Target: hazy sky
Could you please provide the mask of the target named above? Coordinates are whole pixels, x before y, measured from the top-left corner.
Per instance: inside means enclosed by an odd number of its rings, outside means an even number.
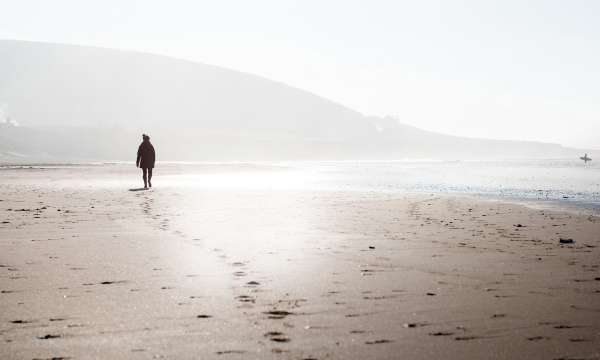
[[[94,1],[72,0],[0,0],[0,38],[69,43],[146,51],[212,64],[256,74],[307,90],[369,115],[393,115],[405,123],[450,134],[494,138],[550,141],[572,146],[600,148],[600,1],[554,0],[522,1],[430,1],[278,0],[200,1],[102,0]]]

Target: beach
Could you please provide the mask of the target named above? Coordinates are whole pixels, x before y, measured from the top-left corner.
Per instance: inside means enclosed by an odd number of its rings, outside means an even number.
[[[314,172],[290,172],[283,166],[243,165],[214,165],[194,168],[194,177],[187,177],[185,165],[173,165],[166,171],[156,168],[153,190],[140,190],[141,174],[132,164],[111,166],[13,167],[0,170],[0,358],[15,359],[89,358],[164,359],[400,359],[596,359],[600,358],[600,216],[586,208],[571,208],[436,191],[376,190],[350,186],[306,187],[297,185],[313,181]]]

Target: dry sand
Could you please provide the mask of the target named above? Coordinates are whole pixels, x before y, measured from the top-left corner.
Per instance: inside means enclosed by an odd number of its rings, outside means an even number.
[[[35,170],[5,170],[0,177],[0,359],[58,358],[225,359],[256,358],[293,359],[600,359],[600,218],[589,215],[529,208],[521,205],[470,198],[421,194],[387,194],[348,192],[270,191],[236,191],[167,187],[134,192],[119,186],[74,186],[53,183],[53,175]],[[559,238],[575,240],[573,244],[559,244]],[[75,179],[74,170],[64,170]]]

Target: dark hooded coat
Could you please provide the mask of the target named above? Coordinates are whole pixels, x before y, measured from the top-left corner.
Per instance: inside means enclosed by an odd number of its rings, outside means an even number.
[[[138,149],[137,156],[136,164],[141,168],[154,168],[155,162],[155,151],[153,146],[149,140],[144,140],[140,145]]]

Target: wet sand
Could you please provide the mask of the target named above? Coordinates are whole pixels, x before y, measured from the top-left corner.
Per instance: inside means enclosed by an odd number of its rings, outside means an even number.
[[[242,190],[160,186],[160,174],[154,181],[156,189],[134,192],[118,183],[101,187],[102,181],[90,182],[81,168],[61,170],[3,170],[0,180],[0,359],[66,358],[279,359],[482,359],[600,359],[600,218],[591,215],[529,208],[521,205],[463,197],[420,194],[246,189]]]

